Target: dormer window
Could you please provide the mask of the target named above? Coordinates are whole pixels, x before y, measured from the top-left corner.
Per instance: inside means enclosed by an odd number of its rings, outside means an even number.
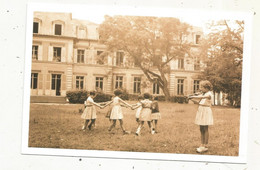
[[[39,22],[33,22],[33,33],[39,33]]]
[[[201,35],[195,35],[195,44],[199,44],[200,42]]]
[[[61,35],[62,33],[62,25],[60,24],[55,24],[55,35]]]

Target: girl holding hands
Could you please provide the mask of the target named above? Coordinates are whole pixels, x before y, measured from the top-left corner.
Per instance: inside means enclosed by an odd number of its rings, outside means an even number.
[[[123,125],[123,115],[122,111],[121,104],[123,104],[129,107],[131,107],[131,105],[122,100],[119,96],[121,94],[122,94],[121,90],[115,90],[114,93],[115,97],[114,95],[113,99],[104,106],[105,107],[111,104],[112,104],[111,114],[110,116],[110,120],[112,120],[112,123],[109,129],[107,130],[111,131],[116,125],[116,120],[119,120],[121,128],[124,134],[129,134],[130,132],[125,130],[124,126]]]
[[[207,144],[208,146],[209,134],[208,127],[209,125],[213,125],[213,116],[211,108],[211,104],[213,99],[213,95],[211,91],[210,91],[212,88],[212,84],[208,81],[204,81],[200,82],[200,89],[202,92],[202,94],[197,96],[191,96],[188,98],[195,103],[198,103],[199,105],[196,116],[195,120],[195,124],[199,125],[200,127],[201,139],[201,143],[200,147],[197,148],[197,152],[201,153],[207,151],[208,149]],[[195,100],[192,99],[199,99],[199,103]]]
[[[96,114],[96,110],[95,106],[97,106],[101,108],[102,108],[104,107],[99,104],[94,102],[93,97],[94,99],[95,94],[96,93],[92,91],[87,99],[84,103],[85,107],[85,108],[81,116],[82,119],[84,119],[84,123],[82,129],[83,130],[85,130],[87,126],[90,131],[91,129],[93,124],[95,124],[95,121],[97,117]],[[89,121],[90,123],[88,126]]]

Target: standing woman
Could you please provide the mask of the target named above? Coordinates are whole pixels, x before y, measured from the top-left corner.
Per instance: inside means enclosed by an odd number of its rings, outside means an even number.
[[[208,150],[208,146],[209,134],[208,127],[209,125],[213,125],[213,116],[211,108],[213,97],[213,95],[211,91],[210,90],[212,89],[212,85],[209,81],[205,80],[200,83],[200,89],[202,93],[201,95],[195,96],[190,96],[189,98],[195,103],[197,102],[191,99],[198,99],[200,100],[198,104],[199,104],[195,120],[195,124],[199,125],[200,127],[201,139],[201,143],[200,147],[197,148],[197,152],[201,153],[206,151]]]
[[[84,103],[85,107],[85,108],[81,116],[82,119],[84,119],[84,123],[82,129],[83,130],[85,130],[87,126],[89,130],[91,130],[93,123],[94,125],[97,117],[96,114],[96,110],[95,106],[97,106],[101,108],[104,108],[97,103],[95,103],[93,99],[95,95],[95,92],[92,91],[87,99]],[[90,123],[88,126],[89,121]]]

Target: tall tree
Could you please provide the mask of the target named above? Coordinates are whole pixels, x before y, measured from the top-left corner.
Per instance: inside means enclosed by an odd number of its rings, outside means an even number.
[[[217,22],[211,23],[210,26],[212,32],[209,34],[201,47],[203,47],[204,57],[207,66],[204,71],[202,78],[209,80],[212,82],[214,88],[213,89],[216,93],[221,91],[228,94],[228,98],[233,106],[240,106],[241,94],[242,72],[243,46],[243,39],[244,25],[243,21],[230,21],[224,20]]]
[[[113,51],[122,50],[128,54],[132,59],[136,66],[140,67],[150,82],[157,83],[164,93],[167,101],[170,96],[168,85],[167,75],[170,71],[169,64],[171,60],[178,58],[183,58],[189,51],[190,45],[187,41],[183,41],[183,36],[188,35],[188,31],[189,25],[181,22],[175,18],[169,18],[134,16],[113,16],[115,17],[105,16],[105,21],[101,24],[99,28],[100,40],[108,46],[108,50]]]

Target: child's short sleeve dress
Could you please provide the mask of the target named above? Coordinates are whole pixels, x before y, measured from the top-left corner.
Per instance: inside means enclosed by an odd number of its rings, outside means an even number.
[[[91,103],[95,101],[90,97],[88,97],[85,103],[86,108],[84,110],[81,116],[82,119],[95,119],[97,118],[96,113],[96,109],[94,105]]]
[[[116,119],[123,119],[123,115],[121,106],[120,105],[119,96],[118,98],[117,96],[113,98],[112,107],[110,118],[111,119],[115,120]]]
[[[151,107],[152,101],[151,101],[147,99],[141,101],[142,105],[142,109],[140,115],[140,121],[151,121]]]
[[[140,114],[142,109],[142,104],[139,102],[135,105],[139,106],[136,111],[136,118],[140,119],[138,118],[140,118]]]
[[[207,96],[211,98],[205,98],[200,100],[198,109],[195,120],[195,124],[204,126],[209,125],[213,125],[213,114],[211,109],[211,105],[213,97],[213,94],[209,91],[204,94],[203,95],[203,96]]]

